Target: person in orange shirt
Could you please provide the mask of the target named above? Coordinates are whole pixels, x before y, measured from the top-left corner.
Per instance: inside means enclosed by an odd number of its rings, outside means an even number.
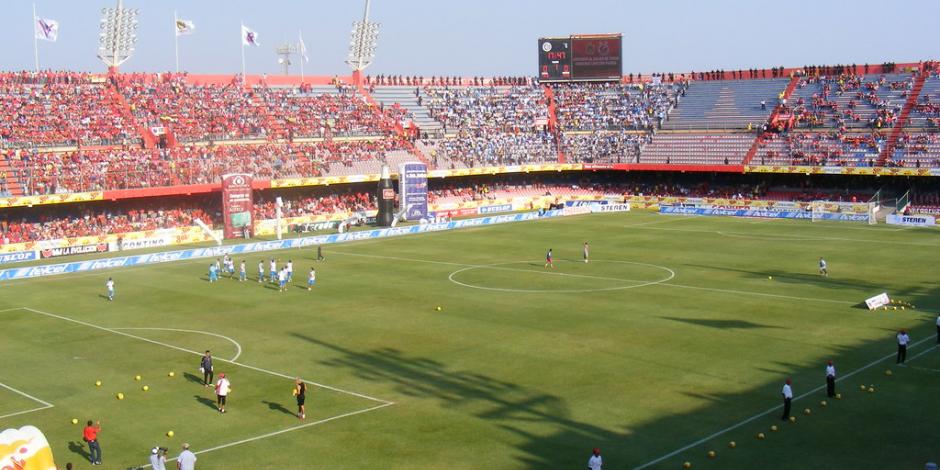
[[[101,450],[97,436],[101,429],[100,420],[93,425],[92,421],[88,419],[86,427],[83,430],[83,440],[89,445],[89,458],[92,465],[101,465]]]

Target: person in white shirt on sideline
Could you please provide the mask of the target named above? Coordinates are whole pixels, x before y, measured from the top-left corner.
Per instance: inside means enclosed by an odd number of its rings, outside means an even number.
[[[106,283],[106,285],[108,293],[108,299],[109,301],[113,301],[114,295],[114,283],[113,278],[109,277]]]
[[[599,448],[593,448],[592,455],[589,459],[588,464],[588,468],[591,470],[602,470],[603,463]]]
[[[836,371],[832,361],[830,359],[827,364],[826,371],[827,397],[831,398],[835,397],[835,383]]]
[[[197,458],[195,454],[190,451],[190,446],[187,442],[182,445],[182,451],[177,458],[177,470],[195,470],[195,465]]]
[[[910,338],[905,330],[901,329],[897,335],[898,349],[896,364],[904,364],[906,360],[907,347],[910,341]]]
[[[828,274],[827,263],[821,256],[819,259],[819,273],[824,276],[828,277]]]
[[[785,383],[782,389],[782,394],[784,405],[783,414],[781,419],[785,421],[789,419],[790,415],[791,408],[791,404],[793,396],[791,385],[793,379],[787,378]]]
[[[169,449],[158,447],[154,447],[151,452],[150,459],[150,464],[153,470],[166,470],[166,451]]]

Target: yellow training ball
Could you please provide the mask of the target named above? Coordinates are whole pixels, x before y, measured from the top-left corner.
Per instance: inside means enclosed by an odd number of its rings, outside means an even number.
[[[173,437],[175,433],[171,430],[166,433],[167,438],[168,437]]]
[[[436,309],[436,311],[441,311],[444,309],[440,306],[437,306]]]
[[[124,394],[120,392],[116,394],[116,398],[119,400],[123,400],[124,398]]]
[[[821,406],[827,406],[827,404],[828,404],[826,400],[822,400],[820,403]]]
[[[776,425],[772,425],[770,428],[770,430],[774,432],[778,431],[778,427]]]
[[[174,377],[175,376],[175,372],[172,371],[168,373],[169,378],[170,377]]]
[[[871,387],[867,389],[869,393],[874,393],[875,391],[876,390],[872,387]]]
[[[729,448],[736,448],[736,442],[734,441],[730,441],[728,445]]]
[[[142,390],[146,392],[147,391],[149,391],[149,387],[148,385],[144,385],[142,388]]]
[[[803,410],[803,411],[805,415],[810,415],[811,413],[811,409],[807,408]]]
[[[707,454],[708,458],[713,459],[716,457],[716,453],[714,450],[710,450]]]
[[[795,416],[791,416],[790,415],[789,420],[791,423],[795,423],[796,422],[796,418]]]
[[[79,420],[77,418],[73,418],[72,420],[71,418],[71,422],[74,426],[74,424],[78,424]]]
[[[861,391],[865,391],[867,387],[863,384],[864,385],[860,385],[860,389]]]
[[[687,461],[683,463],[682,466],[685,469],[690,469],[692,466],[693,465],[689,462]]]
[[[765,439],[765,434],[761,432],[757,434],[757,439],[761,440]]]
[[[768,279],[771,280],[774,278],[772,276],[768,276]]]
[[[885,375],[890,376],[893,374],[892,370],[888,369],[885,371]]]
[[[841,399],[842,397],[841,393],[837,393],[835,397],[837,399]]]
[[[100,387],[102,384],[103,383],[99,380],[95,382],[95,386]]]
[[[136,375],[134,379],[136,381],[140,381],[142,379],[141,375]]]

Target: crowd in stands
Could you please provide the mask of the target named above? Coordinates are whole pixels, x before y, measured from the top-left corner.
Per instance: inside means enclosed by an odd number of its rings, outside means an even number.
[[[283,139],[374,135],[388,135],[394,131],[403,114],[399,107],[382,108],[369,103],[351,87],[336,84],[336,93],[315,93],[310,85],[295,87],[279,87],[257,86],[246,88],[236,79],[226,86],[189,84],[184,73],[147,76],[131,75],[121,77],[120,85],[136,118],[152,126],[168,126],[179,141],[231,140],[236,139]]]
[[[69,208],[54,207],[19,217],[0,213],[0,245],[6,244],[87,236],[100,236],[165,228],[188,227],[193,225],[196,218],[211,226],[214,218],[204,209],[209,206],[206,202],[177,200],[172,202],[156,202],[121,204],[99,205],[76,212]]]
[[[8,149],[0,152],[0,159],[5,159],[10,166],[18,170],[27,195],[65,193],[114,189],[140,188],[194,184],[218,183],[222,174],[237,172],[249,173],[260,179],[321,176],[333,165],[352,166],[355,162],[384,160],[386,152],[403,149],[405,144],[399,137],[372,141],[351,141],[329,140],[315,143],[289,144],[179,146],[166,149],[145,149],[87,150],[58,153]]]
[[[784,77],[784,66],[766,69],[730,70],[732,71],[720,70],[715,70],[707,72],[691,72],[690,77],[700,81],[713,80],[731,80],[748,79],[771,78],[779,78]]]
[[[754,163],[767,164],[782,164],[800,166],[874,166],[887,137],[878,133],[864,134],[849,134],[841,132],[825,133],[809,133],[789,132],[781,134],[766,133]],[[773,145],[778,141],[783,145]]]
[[[554,87],[554,94],[557,105],[557,118],[562,131],[588,131],[629,129],[636,130],[649,130],[655,126],[659,127],[673,107],[677,105],[680,96],[684,94],[688,86],[687,82],[669,83],[627,85],[616,83],[559,84]]]
[[[107,82],[96,78],[89,74],[66,72],[13,72],[0,74],[0,137],[0,147],[66,146],[136,143],[139,138],[134,120],[122,113],[119,94]]]
[[[886,162],[889,166],[913,167],[917,168],[924,167],[936,168],[940,167],[940,134],[934,133],[919,133],[913,134],[901,133],[895,143],[894,152],[891,159]]]
[[[558,154],[554,134],[544,130],[533,132],[498,132],[486,129],[463,129],[453,138],[426,142],[426,146],[430,149],[430,157],[434,166],[446,169],[486,166],[514,165],[534,163],[558,163]]]
[[[601,132],[594,132],[584,134],[577,134],[571,133],[563,135],[561,139],[561,149],[568,162],[593,163],[638,163],[641,147],[651,141],[651,133]]]
[[[901,103],[893,103],[878,94],[879,89],[901,90],[900,97],[905,98],[913,86],[914,76],[907,80],[890,82],[883,75],[877,80],[868,80],[864,76],[843,74],[835,76],[812,76],[801,79],[797,88],[815,86],[819,91],[812,94],[810,101],[800,98],[790,107],[783,103],[781,113],[792,113],[795,117],[797,127],[834,127],[843,131],[854,123],[860,123],[864,121],[865,127],[876,129],[894,126],[902,107]],[[865,111],[861,111],[863,106],[868,106]],[[866,111],[873,108],[874,113]],[[847,94],[849,99],[845,100]]]
[[[283,204],[281,209],[283,218],[302,216],[357,212],[377,209],[377,201],[374,194],[363,192],[350,192],[343,194],[309,195],[305,194],[287,195],[281,195]],[[253,216],[255,220],[275,219],[276,215],[276,205],[273,197],[266,198],[262,197],[255,201]]]
[[[379,75],[374,77],[370,76],[366,76],[364,81],[367,86],[448,86],[527,86],[535,82],[527,77],[517,77],[507,76],[487,78],[483,77],[434,76],[429,77],[419,76],[387,75]]]

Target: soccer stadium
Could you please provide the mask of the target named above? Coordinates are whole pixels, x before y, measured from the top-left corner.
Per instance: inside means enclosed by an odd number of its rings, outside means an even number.
[[[820,49],[799,49],[814,40],[746,23],[762,15],[804,31],[802,22],[850,22],[833,31],[874,29],[888,5],[805,5],[756,13],[751,5],[630,5],[592,0],[577,8],[607,8],[610,15],[556,14],[566,4],[552,0],[526,20],[512,3],[490,26],[477,21],[501,5],[439,5],[393,15],[386,2],[333,5],[288,1],[257,6],[110,0],[97,3],[44,1],[32,7],[31,42],[10,38],[24,53],[5,52],[0,84],[0,469],[444,469],[935,469],[940,460],[935,421],[940,414],[940,232],[940,67],[922,34],[937,5],[897,6],[914,24],[894,24],[877,48],[832,31]],[[688,40],[770,41],[701,57],[693,43],[663,55],[646,28],[673,29]],[[343,35],[274,29],[274,15],[289,21],[340,11]],[[470,63],[471,74],[435,51],[473,41],[509,69]],[[426,28],[427,51],[404,52],[397,23]],[[635,24],[648,8],[680,17]],[[527,53],[480,40],[498,33]],[[10,5],[10,23],[29,16],[29,5]],[[345,59],[327,63],[320,50],[342,47]],[[635,64],[672,64],[671,71],[642,72]],[[223,52],[200,52],[194,44],[224,44]],[[153,58],[143,51],[158,39],[166,43]],[[811,64],[770,65],[804,55]]]

